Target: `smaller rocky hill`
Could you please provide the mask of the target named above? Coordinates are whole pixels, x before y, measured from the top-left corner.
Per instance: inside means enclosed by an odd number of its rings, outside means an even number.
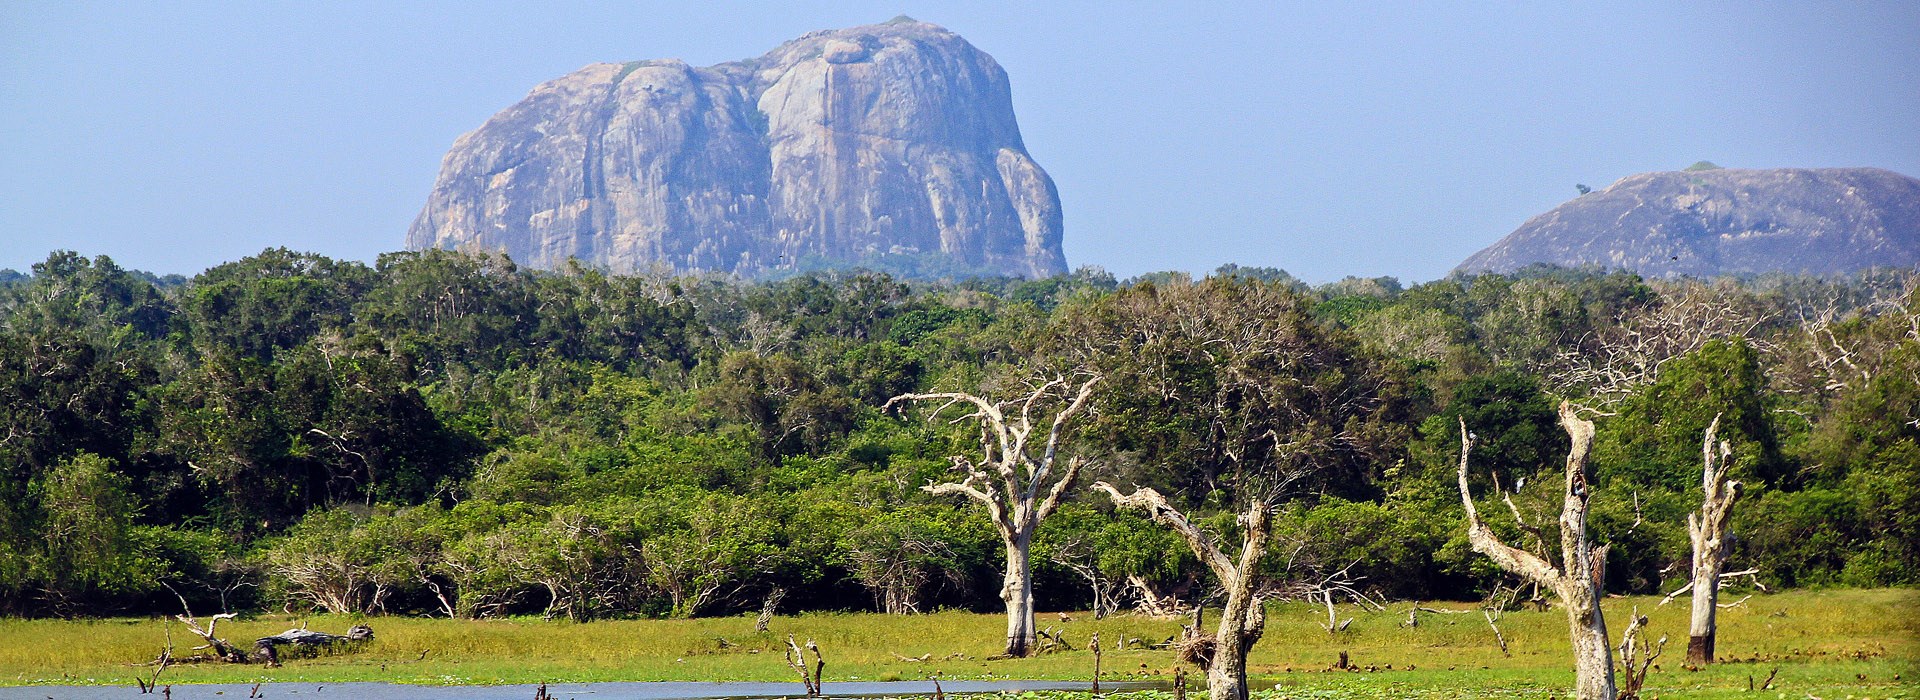
[[[1912,266],[1920,263],[1920,180],[1873,167],[1826,169],[1698,169],[1630,175],[1599,191],[1585,194],[1529,220],[1500,241],[1468,258],[1456,272],[1506,272],[1541,262],[1569,266],[1597,265],[1632,270],[1648,276],[1747,274],[1771,272],[1841,274],[1876,266]]]

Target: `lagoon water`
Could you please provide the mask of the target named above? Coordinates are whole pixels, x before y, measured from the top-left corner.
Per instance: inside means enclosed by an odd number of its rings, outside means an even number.
[[[691,700],[805,697],[801,683],[731,682],[630,682],[606,683],[549,684],[548,693],[558,700]],[[536,685],[473,686],[425,686],[379,683],[269,683],[260,685],[260,697],[278,700],[288,698],[355,700],[528,700],[535,695]],[[161,694],[142,695],[136,687],[125,686],[40,686],[0,687],[0,700],[157,700]],[[931,681],[828,682],[823,689],[830,697],[930,696],[935,688]],[[1089,683],[1048,681],[955,681],[941,681],[945,693],[988,693],[1045,690],[1089,690]],[[177,700],[235,700],[249,698],[252,684],[194,684],[171,686],[171,697]],[[1126,683],[1102,683],[1102,690],[1134,690],[1160,687],[1165,684],[1132,682]]]

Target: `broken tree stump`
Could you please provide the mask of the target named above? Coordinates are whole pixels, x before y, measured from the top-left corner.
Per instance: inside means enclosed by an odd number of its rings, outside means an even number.
[[[774,587],[763,600],[762,607],[755,623],[755,631],[762,633],[768,631],[769,625],[786,593],[785,589],[780,587]]]
[[[816,662],[811,670],[807,667],[805,652],[790,633],[787,640],[786,660],[789,666],[796,670],[801,677],[807,693],[806,697],[815,698],[822,696],[821,683],[821,674],[824,668],[824,660],[816,643],[810,638],[805,649],[813,652]]]
[[[1099,683],[1101,671],[1102,653],[1098,630],[1092,633],[1089,645],[1089,649],[1093,652],[1094,658],[1094,668],[1091,692],[1097,695],[1100,691]]]

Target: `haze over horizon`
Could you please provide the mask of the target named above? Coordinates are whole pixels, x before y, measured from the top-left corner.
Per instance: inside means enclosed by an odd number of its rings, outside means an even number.
[[[1061,190],[1068,264],[1101,266],[1123,277],[1159,270],[1208,271],[1224,263],[1279,267],[1315,283],[1352,275],[1431,280],[1533,216],[1575,196],[1575,183],[1600,189],[1622,176],[1709,160],[1727,167],[1877,167],[1920,177],[1919,118],[1920,4],[1753,8],[1735,4],[1447,8],[1243,4],[1207,7],[926,3],[553,5],[533,8],[491,3],[304,6],[14,3],[0,8],[0,269],[25,270],[55,248],[110,256],[126,267],[185,275],[277,245],[363,261],[399,248],[450,143],[541,83],[593,62],[677,57],[700,66],[749,57],[812,30],[876,23],[902,13],[949,28],[994,57],[1008,72],[1025,145]]]

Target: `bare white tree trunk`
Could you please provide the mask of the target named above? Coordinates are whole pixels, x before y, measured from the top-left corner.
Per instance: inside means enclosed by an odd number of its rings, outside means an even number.
[[[1030,549],[1030,538],[1007,542],[1006,568],[1001,595],[1007,610],[1008,621],[1006,654],[1017,657],[1031,655],[1036,639],[1036,626],[1029,555]]]
[[[1688,516],[1688,529],[1692,546],[1692,606],[1690,620],[1687,659],[1692,665],[1713,663],[1715,652],[1717,598],[1721,575],[1724,570],[1728,543],[1727,526],[1732,505],[1741,493],[1741,483],[1726,479],[1731,451],[1728,442],[1715,440],[1720,416],[1716,416],[1706,431],[1703,443],[1703,502],[1699,512]]]
[[[1251,649],[1263,634],[1265,621],[1263,600],[1253,592],[1252,579],[1260,554],[1265,550],[1263,525],[1259,545],[1252,557],[1242,556],[1243,563],[1248,564],[1232,582],[1226,582],[1228,597],[1216,634],[1215,653],[1208,670],[1209,700],[1247,700],[1249,692],[1246,673],[1246,659]]]
[[[1147,511],[1153,519],[1180,534],[1198,558],[1212,570],[1228,596],[1215,634],[1213,652],[1208,665],[1209,700],[1246,700],[1248,696],[1246,673],[1246,655],[1264,633],[1264,602],[1253,586],[1259,565],[1266,552],[1271,526],[1269,507],[1264,501],[1252,503],[1239,519],[1244,532],[1239,561],[1235,561],[1222,552],[1218,545],[1153,488],[1137,488],[1132,495],[1123,495],[1107,482],[1097,482],[1093,488],[1106,492],[1118,507],[1129,507]]]
[[[1689,625],[1688,664],[1707,664],[1713,662],[1715,652],[1717,591],[1718,587],[1717,576],[1710,576],[1703,582],[1699,577],[1702,570],[1697,549],[1695,555],[1695,577],[1691,594],[1691,607]]]
[[[1610,700],[1616,697],[1616,682],[1609,636],[1600,605],[1602,596],[1597,579],[1590,587],[1582,582],[1570,582],[1570,590],[1560,595],[1569,619],[1571,640],[1575,659],[1576,681],[1575,695],[1582,700]]]
[[[1461,420],[1462,451],[1458,474],[1458,483],[1468,521],[1468,534],[1473,549],[1489,557],[1502,568],[1555,591],[1568,615],[1576,675],[1576,697],[1582,700],[1615,700],[1616,686],[1609,639],[1601,606],[1606,547],[1589,544],[1586,518],[1590,488],[1586,478],[1587,461],[1594,433],[1593,424],[1576,416],[1570,404],[1563,402],[1559,410],[1561,424],[1573,443],[1566,464],[1565,496],[1560,518],[1562,565],[1558,567],[1536,555],[1504,544],[1478,516],[1468,488],[1468,461],[1475,437]]]
[[[1006,655],[1021,658],[1033,652],[1036,640],[1029,552],[1036,526],[1051,514],[1084,465],[1080,457],[1070,457],[1056,479],[1053,472],[1061,439],[1071,418],[1084,410],[1100,375],[1085,379],[1070,397],[1058,392],[1068,385],[1063,376],[1041,383],[1022,399],[994,402],[972,394],[956,392],[900,395],[888,400],[887,409],[902,401],[944,401],[929,418],[938,417],[947,406],[968,405],[975,410],[954,422],[975,421],[981,426],[981,458],[977,461],[958,455],[952,456],[953,470],[965,475],[962,481],[926,484],[922,489],[935,495],[960,494],[983,504],[1007,547],[1007,564],[1002,592],[1009,620]],[[1043,413],[1049,403],[1063,404],[1052,416],[1046,437],[1038,455],[1032,454],[1031,441],[1037,408]]]

